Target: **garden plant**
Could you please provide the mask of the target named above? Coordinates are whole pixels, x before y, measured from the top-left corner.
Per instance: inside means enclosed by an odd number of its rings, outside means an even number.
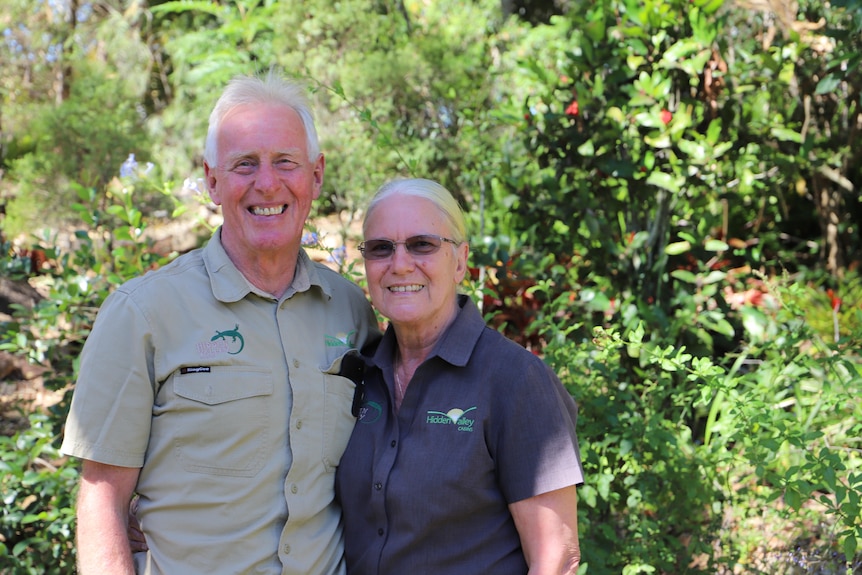
[[[211,231],[213,210],[201,192],[199,157],[212,92],[232,75],[279,65],[306,78],[316,97],[328,175],[315,218],[339,222],[335,237],[308,230],[339,270],[361,283],[360,260],[352,260],[364,203],[379,183],[395,174],[435,178],[457,193],[471,223],[471,276],[463,287],[482,307],[488,322],[548,361],[579,403],[578,432],[586,475],[579,500],[581,574],[862,574],[862,276],[859,269],[862,246],[862,2],[675,0],[564,2],[376,2],[344,0],[335,12],[322,0],[307,0],[296,10],[277,0],[71,2],[58,20],[42,19],[51,4],[34,13],[28,1],[10,0],[10,16],[43,33],[26,36],[10,25],[0,62],[3,137],[0,146],[3,280],[36,287],[41,295],[35,305],[12,304],[0,324],[0,351],[44,368],[43,385],[61,398],[49,408],[23,412],[25,424],[0,438],[0,573],[12,575],[74,573],[74,501],[79,465],[57,453],[81,349],[103,298],[122,282],[168,262],[177,252],[163,249],[153,232],[181,220],[196,246]]]

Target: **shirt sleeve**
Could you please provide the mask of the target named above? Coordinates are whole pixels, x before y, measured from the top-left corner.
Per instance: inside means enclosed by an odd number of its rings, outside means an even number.
[[[505,392],[496,394],[493,433],[491,440],[492,454],[496,461],[498,480],[505,498],[510,503],[566,487],[583,483],[583,474],[576,432],[577,407],[573,399],[550,368],[529,352],[520,348],[508,356],[515,361],[515,365],[507,365],[494,376],[505,385]]]
[[[65,434],[61,450],[65,454],[102,463],[126,467],[142,467],[149,436],[155,391],[154,372],[154,349],[150,323],[128,294],[120,290],[109,295],[104,302],[82,351],[79,372],[65,429]]]

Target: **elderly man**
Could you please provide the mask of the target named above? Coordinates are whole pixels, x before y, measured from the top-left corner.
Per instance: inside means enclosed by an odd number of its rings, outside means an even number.
[[[106,299],[84,348],[62,451],[83,460],[77,511],[80,574],[272,574],[339,574],[344,572],[340,509],[334,501],[334,475],[355,420],[350,412],[355,383],[340,375],[344,354],[378,335],[376,320],[361,290],[334,272],[311,261],[301,248],[301,235],[313,201],[319,196],[325,168],[305,90],[271,72],[267,77],[237,77],[225,88],[210,117],[205,154],[205,175],[211,198],[222,209],[224,222],[205,247],[181,256],[169,265],[126,283]],[[139,498],[137,514],[149,551],[132,554],[127,537],[128,502],[135,493]]]

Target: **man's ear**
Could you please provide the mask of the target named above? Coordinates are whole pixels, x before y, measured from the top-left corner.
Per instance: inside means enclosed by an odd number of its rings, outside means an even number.
[[[217,179],[216,172],[216,168],[212,167],[205,161],[204,163],[205,179],[208,191],[211,199],[215,205],[221,205],[221,199],[216,191],[216,185]]]
[[[322,189],[325,167],[325,157],[321,152],[315,161],[313,169],[314,181],[314,190],[313,199],[317,199],[320,195]]]

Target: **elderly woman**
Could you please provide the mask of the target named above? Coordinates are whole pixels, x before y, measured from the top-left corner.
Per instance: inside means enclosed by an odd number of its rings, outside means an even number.
[[[577,406],[551,370],[538,358],[486,325],[473,302],[456,291],[467,271],[468,248],[464,219],[457,202],[445,188],[426,179],[392,181],[380,189],[368,208],[361,245],[372,303],[390,324],[376,348],[365,351],[367,358],[364,398],[351,439],[337,471],[336,488],[343,510],[347,575],[464,574],[525,575],[576,573],[579,562],[576,487],[583,479],[575,429]]]

